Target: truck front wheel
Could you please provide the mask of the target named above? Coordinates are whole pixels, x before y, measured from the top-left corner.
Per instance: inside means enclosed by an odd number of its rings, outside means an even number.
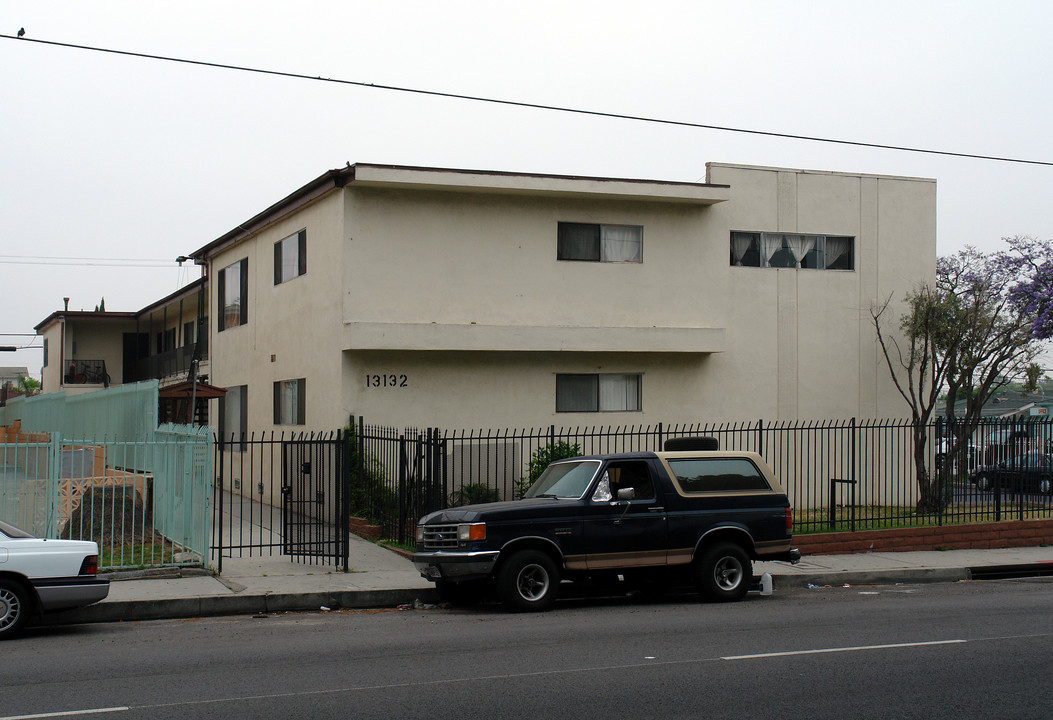
[[[695,571],[695,582],[701,595],[708,601],[717,602],[727,602],[740,600],[745,596],[752,581],[752,565],[746,551],[737,544],[725,542],[716,544],[706,549],[696,561]]]
[[[560,577],[556,565],[550,557],[542,552],[534,550],[523,550],[515,553],[501,564],[496,576],[496,588],[499,599],[506,607],[517,612],[528,611],[541,611],[550,608],[556,599]]]

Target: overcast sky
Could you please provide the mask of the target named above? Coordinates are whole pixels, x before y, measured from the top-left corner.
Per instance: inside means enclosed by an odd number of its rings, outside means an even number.
[[[92,310],[104,296],[107,310],[136,311],[200,276],[198,267],[178,268],[173,258],[196,250],[328,169],[359,162],[685,181],[702,181],[707,161],[937,178],[939,254],[947,254],[967,244],[993,251],[1007,235],[1053,238],[1053,167],[907,153],[509,107],[69,49],[0,37],[3,92],[0,209],[5,239],[0,247],[0,333],[28,333],[70,296],[70,309]],[[0,35],[68,43],[331,78],[740,128],[1052,162],[1052,2],[1029,2],[705,2],[355,2],[69,2],[0,0]],[[35,347],[0,355],[0,366],[26,366],[39,378],[41,339],[3,335],[0,344]],[[158,267],[113,267],[114,259],[149,261]]]

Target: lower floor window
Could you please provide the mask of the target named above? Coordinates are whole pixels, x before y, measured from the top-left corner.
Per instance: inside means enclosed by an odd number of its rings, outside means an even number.
[[[273,421],[275,425],[305,425],[305,378],[285,380],[275,382],[273,391],[274,415]]]
[[[219,400],[219,423],[221,439],[227,442],[238,442],[241,450],[245,450],[245,438],[247,427],[247,385],[226,387],[226,396]]]
[[[641,374],[556,374],[556,412],[595,412],[640,411]]]

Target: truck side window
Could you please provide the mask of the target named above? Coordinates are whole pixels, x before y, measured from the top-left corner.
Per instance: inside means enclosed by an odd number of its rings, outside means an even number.
[[[618,495],[618,490],[626,488],[634,488],[635,500],[646,500],[655,498],[654,488],[647,462],[640,461],[620,461],[611,463],[607,469],[610,480],[610,493],[616,499]]]

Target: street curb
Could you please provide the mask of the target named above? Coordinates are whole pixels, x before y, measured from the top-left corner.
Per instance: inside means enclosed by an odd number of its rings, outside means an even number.
[[[49,625],[175,619],[237,615],[251,615],[284,612],[311,612],[326,608],[331,610],[350,609],[387,608],[413,604],[417,601],[430,604],[439,603],[438,591],[433,588],[355,590],[208,596],[151,600],[104,602],[44,617],[42,624]],[[982,568],[901,568],[889,570],[773,574],[774,590],[787,589],[953,582],[971,580],[974,572],[982,576]],[[1001,570],[1012,569],[1016,577],[1050,574],[1050,563],[1037,563],[997,567]]]
[[[436,603],[438,599],[437,591],[429,588],[411,589],[327,591],[299,593],[281,593],[246,595],[227,595],[153,600],[101,602],[86,607],[45,616],[41,624],[52,625],[192,618],[209,616],[242,615],[299,611],[317,611],[324,607],[331,610],[394,607],[415,602]]]
[[[855,585],[916,584],[946,582],[956,582],[972,579],[968,568],[918,568],[910,569],[863,571],[853,571],[818,573],[777,575],[773,576],[774,588],[794,588]]]

